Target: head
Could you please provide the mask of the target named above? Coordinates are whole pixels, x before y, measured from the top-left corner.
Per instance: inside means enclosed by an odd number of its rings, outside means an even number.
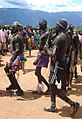
[[[21,32],[23,29],[22,25],[20,23],[16,22],[15,21],[12,25],[12,28],[14,33]]]
[[[47,27],[47,21],[44,19],[43,19],[39,21],[39,29],[41,30],[45,30]]]
[[[56,29],[57,32],[64,31],[68,28],[67,27],[68,24],[66,19],[60,19],[58,22],[57,20]]]
[[[25,30],[22,30],[21,33],[23,37],[25,37],[27,33]]]
[[[68,31],[69,29],[72,33],[74,29],[74,26],[71,24],[68,25]]]

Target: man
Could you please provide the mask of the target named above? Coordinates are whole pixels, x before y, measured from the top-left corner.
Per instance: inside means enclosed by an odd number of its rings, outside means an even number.
[[[1,53],[4,57],[6,50],[6,42],[7,44],[6,40],[8,40],[6,38],[7,34],[4,27],[0,30],[0,36],[1,48]]]
[[[73,32],[74,26],[73,25],[69,25],[68,28],[67,34],[71,37],[68,39],[68,45],[67,58],[67,71],[68,81],[67,82],[68,90],[69,90],[73,89],[71,87],[73,76],[75,76],[73,77],[77,79],[77,67],[76,67],[78,60],[79,46],[79,39],[78,34]]]
[[[37,91],[34,92],[41,93],[42,94],[43,93],[41,87],[42,89],[42,83],[44,83],[47,87],[47,89],[45,93],[49,92],[49,85],[45,78],[42,76],[41,71],[42,67],[43,67],[47,68],[48,66],[49,59],[49,55],[45,52],[43,48],[46,43],[48,35],[46,32],[47,30],[47,21],[44,19],[42,19],[39,23],[40,38],[39,51],[38,56],[37,54],[37,58],[33,64],[36,65],[35,75],[37,76],[38,80]]]
[[[16,48],[14,53],[12,57],[4,69],[8,77],[11,84],[10,86],[5,89],[8,90],[16,90],[17,89],[16,93],[19,97],[20,96],[24,95],[24,93],[20,86],[19,85],[15,76],[16,70],[18,70],[18,67],[14,67],[15,65],[14,64],[16,60],[17,60],[18,56],[23,55],[24,47],[23,41],[22,30],[22,26],[18,25],[15,25],[13,28],[15,36],[14,34],[14,42],[15,48]],[[18,65],[18,64],[15,64],[17,65]],[[16,62],[17,63],[19,62]]]
[[[44,48],[47,53],[51,56],[51,61],[50,76],[50,90],[51,102],[51,106],[47,107],[44,108],[45,111],[54,112],[57,110],[56,105],[56,95],[62,99],[62,100],[66,102],[70,105],[72,110],[71,115],[74,115],[77,111],[79,108],[79,103],[77,102],[75,102],[68,98],[65,94],[63,90],[65,88],[62,86],[66,85],[64,84],[66,81],[65,82],[66,78],[66,74],[67,72],[66,65],[67,67],[66,62],[66,58],[67,46],[68,48],[67,43],[67,39],[68,37],[66,33],[66,29],[68,24],[66,20],[64,19],[62,19],[58,21],[56,27],[56,33],[57,35],[52,44],[53,44],[52,50],[53,51],[49,50],[48,46],[45,46]],[[61,81],[61,88],[59,89],[57,85],[59,84],[57,83],[60,83]]]

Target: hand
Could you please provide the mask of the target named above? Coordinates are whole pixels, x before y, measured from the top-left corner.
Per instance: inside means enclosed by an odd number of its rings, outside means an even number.
[[[44,47],[44,50],[47,51],[48,47],[47,43]]]

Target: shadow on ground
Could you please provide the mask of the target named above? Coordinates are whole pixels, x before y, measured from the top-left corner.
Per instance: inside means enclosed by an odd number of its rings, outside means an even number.
[[[78,76],[78,80],[77,78],[72,85],[72,90],[69,91],[69,95],[73,95],[80,96],[82,95],[82,76]]]
[[[5,65],[4,63],[3,65],[3,60],[1,58],[0,60],[0,67],[6,66]]]
[[[12,96],[11,91],[1,90],[0,91],[0,97],[9,96],[11,97]]]
[[[24,96],[21,96],[26,100],[34,100],[39,98],[43,95],[39,94],[35,94],[31,93],[35,90],[28,90],[24,92]]]
[[[30,72],[35,71],[35,69],[25,69],[25,74]]]
[[[58,113],[60,113],[58,114],[64,118],[65,117],[70,117],[73,119],[82,119],[82,107],[81,105],[77,113],[72,117],[71,117],[70,112],[71,112],[71,108],[69,107],[64,106],[62,109],[59,109]]]
[[[34,55],[30,56],[25,56],[28,58],[32,58],[37,56],[32,56]]]
[[[31,93],[34,91],[32,90],[28,90],[24,92],[24,96],[14,96],[17,97],[17,100],[27,101],[28,100],[35,100],[41,97],[43,95],[35,94]],[[13,92],[12,91],[0,90],[0,97],[6,97],[4,96],[8,97],[6,96],[11,97],[13,96]],[[20,98],[21,97],[23,98]]]

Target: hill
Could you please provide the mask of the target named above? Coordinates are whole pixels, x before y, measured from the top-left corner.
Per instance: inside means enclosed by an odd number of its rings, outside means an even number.
[[[24,25],[30,25],[35,26],[37,25],[39,20],[42,19],[46,19],[48,21],[48,25],[51,26],[55,25],[55,24],[57,21],[58,20],[62,18],[64,18],[68,20],[69,22],[70,23],[74,25],[75,27],[80,26],[82,26],[82,12],[59,12],[51,13],[39,11],[36,11],[27,9],[11,8],[0,8],[0,24],[11,24],[15,21],[17,21]]]

